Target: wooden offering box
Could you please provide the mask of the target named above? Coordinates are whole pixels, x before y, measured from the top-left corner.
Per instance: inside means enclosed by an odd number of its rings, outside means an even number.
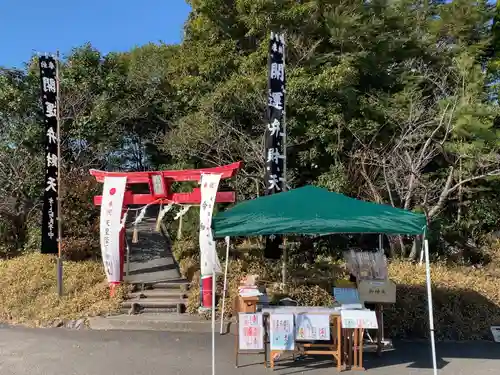
[[[257,304],[260,300],[261,299],[257,296],[247,297],[238,296],[237,300],[236,301],[236,312],[247,313],[254,313],[256,312]]]

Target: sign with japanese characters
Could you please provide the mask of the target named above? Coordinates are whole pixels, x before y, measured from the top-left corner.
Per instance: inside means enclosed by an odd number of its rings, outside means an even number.
[[[45,153],[44,159],[45,163],[45,170],[44,193],[42,220],[42,232],[41,253],[46,254],[57,254],[59,237],[57,220],[59,220],[58,203],[58,195],[59,191],[58,186],[59,161],[58,148],[59,136],[58,132],[57,99],[58,94],[57,75],[57,66],[55,58],[50,56],[41,56],[39,59],[39,65],[41,81],[41,95],[44,121]]]
[[[262,313],[239,313],[239,325],[238,329],[239,339],[239,350],[264,350],[264,342],[263,338],[264,334],[263,329],[263,317]]]
[[[270,349],[278,351],[287,351],[294,350],[295,346],[294,327],[294,314],[270,314]]]
[[[109,283],[117,282],[121,282],[120,240],[120,232],[122,228],[121,220],[123,207],[123,201],[125,192],[127,177],[112,177],[106,176],[104,179],[100,218],[100,239],[102,258],[106,275]]]
[[[215,269],[215,273],[221,273],[221,268],[216,249],[211,226],[212,220],[212,216],[219,184],[221,178],[221,174],[202,174],[200,178],[201,190],[200,213],[200,226],[199,237],[201,268],[201,277],[212,275]],[[213,260],[215,256],[215,265]]]
[[[359,328],[368,329],[378,329],[378,323],[376,315],[374,311],[368,310],[341,310],[341,318],[342,328],[351,329],[361,329]]]
[[[265,137],[265,152],[264,156],[265,166],[265,195],[278,193],[286,189],[286,184],[284,170],[286,161],[285,152],[285,142],[286,138],[284,126],[285,108],[285,88],[286,84],[285,69],[285,43],[284,34],[281,33],[271,32],[269,43],[269,56],[267,111]],[[278,259],[281,254],[280,247],[282,243],[282,236],[270,236],[266,238],[266,244],[265,257]]]
[[[285,64],[284,55],[285,44],[284,35],[272,32],[269,42],[269,68],[268,87],[267,120],[265,135],[265,167],[266,165],[265,177],[266,195],[281,192],[285,186],[283,171],[284,167],[284,146],[285,136],[283,127],[283,123],[285,110]]]
[[[360,280],[358,286],[360,298],[363,302],[374,303],[396,303],[396,285],[392,280],[386,279],[388,280]]]
[[[296,340],[301,341],[315,341],[330,340],[330,326],[329,315],[327,314],[322,315],[301,313],[296,315],[296,319],[295,323],[296,327]]]

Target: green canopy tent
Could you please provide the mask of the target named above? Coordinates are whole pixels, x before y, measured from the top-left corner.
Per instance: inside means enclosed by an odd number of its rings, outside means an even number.
[[[423,235],[426,225],[426,220],[425,216],[389,206],[358,200],[314,186],[307,186],[278,194],[265,196],[252,200],[243,202],[224,212],[219,213],[213,218],[212,225],[215,237],[236,236],[251,236],[287,234],[308,234],[321,235],[337,233],[365,233]]]
[[[217,214],[211,222],[215,238],[241,236],[282,235],[293,234],[325,235],[339,233],[372,233],[392,235],[398,234],[415,235],[425,235],[426,227],[426,219],[424,215],[386,205],[368,202],[352,198],[314,186],[308,186],[276,194],[260,197],[256,199],[240,203],[226,211]],[[424,250],[426,265],[429,318],[434,369],[437,374],[434,338],[434,333],[428,241],[424,240]],[[227,276],[227,256],[226,264],[225,281]],[[283,255],[286,262],[286,248]]]

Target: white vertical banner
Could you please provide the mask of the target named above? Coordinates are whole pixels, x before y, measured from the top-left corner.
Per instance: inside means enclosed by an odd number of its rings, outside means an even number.
[[[201,188],[200,217],[200,228],[199,237],[201,268],[201,277],[212,275],[213,269],[214,269],[216,273],[221,273],[221,268],[219,259],[216,250],[215,241],[214,241],[211,227],[213,210],[215,204],[216,196],[221,176],[220,174],[201,174],[200,180]],[[214,258],[216,264],[212,264]]]
[[[127,178],[125,177],[104,177],[100,222],[100,242],[103,262],[108,282],[120,282],[121,271],[120,252],[120,231],[122,227],[121,222],[121,217],[123,206],[123,202]]]

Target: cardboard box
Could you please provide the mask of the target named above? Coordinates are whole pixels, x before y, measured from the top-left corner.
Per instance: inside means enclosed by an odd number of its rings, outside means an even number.
[[[358,288],[360,300],[365,303],[396,303],[396,284],[390,280],[361,280],[358,284]]]

